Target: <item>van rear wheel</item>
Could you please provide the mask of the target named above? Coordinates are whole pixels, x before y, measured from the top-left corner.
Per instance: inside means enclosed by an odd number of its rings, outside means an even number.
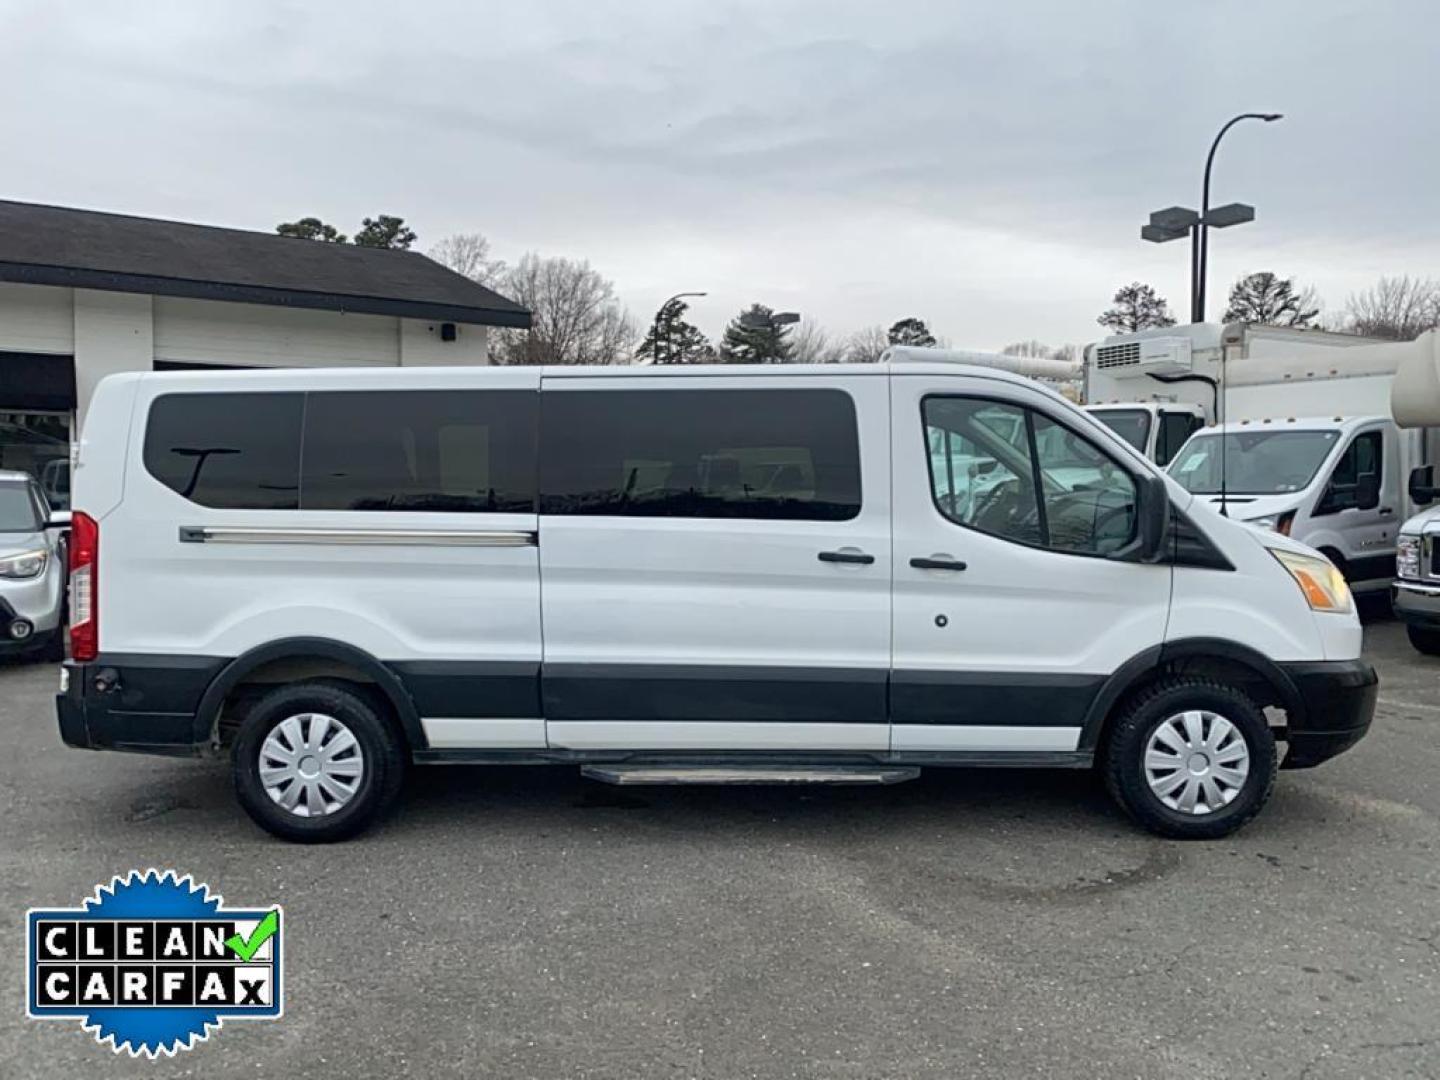
[[[1258,813],[1273,791],[1278,759],[1275,740],[1262,710],[1246,694],[1234,688],[1201,677],[1179,676],[1162,680],[1133,698],[1116,721],[1108,742],[1103,765],[1107,787],[1122,807],[1151,832],[1176,839],[1213,839],[1232,834]]]
[[[346,839],[364,830],[394,802],[403,780],[405,761],[402,742],[369,699],[343,685],[316,681],[277,687],[257,701],[242,724],[232,747],[232,766],[239,802],[254,821],[272,834],[297,842],[318,843]]]

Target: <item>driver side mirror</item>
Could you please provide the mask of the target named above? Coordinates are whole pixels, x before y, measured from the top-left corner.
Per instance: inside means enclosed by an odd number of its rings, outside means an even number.
[[[1110,554],[1111,559],[1155,564],[1164,558],[1168,525],[1170,517],[1170,505],[1165,481],[1161,476],[1147,473],[1134,476],[1136,487],[1136,534],[1134,539],[1124,547]]]
[[[1433,465],[1415,467],[1410,474],[1408,484],[1408,492],[1410,497],[1416,504],[1423,505],[1428,504],[1436,499],[1437,492],[1434,485],[1434,469]]]
[[[1379,505],[1380,485],[1380,476],[1376,473],[1365,473],[1359,477],[1355,486],[1354,497],[1354,505],[1356,509],[1366,510],[1374,508]]]
[[[72,515],[70,511],[52,511],[45,525],[46,529],[70,529],[72,522]]]

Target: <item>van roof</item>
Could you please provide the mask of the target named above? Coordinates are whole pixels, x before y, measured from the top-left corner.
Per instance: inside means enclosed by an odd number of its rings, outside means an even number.
[[[32,478],[27,472],[0,470],[0,483],[17,482],[30,482]]]
[[[655,377],[697,379],[720,377],[770,378],[804,376],[887,377],[895,374],[960,375],[1034,387],[1053,393],[1045,383],[992,367],[944,362],[897,362],[889,363],[837,364],[590,365],[525,367],[509,366],[356,367],[227,369],[210,371],[194,370],[116,374],[104,381],[136,379],[152,384],[184,386],[188,389],[235,386],[260,381],[279,385],[323,386],[329,382],[346,382],[361,374],[374,383],[405,382],[408,377],[423,371],[429,380],[449,372],[461,373],[539,371],[543,379]]]
[[[1354,416],[1330,415],[1329,416],[1269,417],[1238,418],[1221,425],[1210,425],[1200,430],[1197,435],[1217,432],[1236,433],[1263,430],[1344,431],[1367,424],[1390,421],[1390,417],[1379,415],[1358,415]]]

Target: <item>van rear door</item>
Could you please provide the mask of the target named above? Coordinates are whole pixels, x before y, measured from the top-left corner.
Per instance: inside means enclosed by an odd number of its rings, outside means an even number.
[[[542,385],[540,546],[544,640],[542,691],[550,747],[668,750],[887,749],[886,685],[890,645],[890,503],[887,377],[879,368],[863,375],[545,375]]]

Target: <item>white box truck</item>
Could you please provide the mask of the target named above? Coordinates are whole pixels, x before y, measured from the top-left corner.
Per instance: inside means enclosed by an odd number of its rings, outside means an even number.
[[[1085,349],[1085,399],[1092,414],[1170,472],[1177,481],[1215,510],[1292,536],[1323,552],[1343,570],[1356,592],[1385,590],[1393,578],[1398,526],[1415,507],[1406,485],[1411,470],[1431,460],[1425,433],[1398,429],[1391,414],[1391,386],[1410,345],[1329,332],[1258,326],[1197,324],[1110,338]]]

